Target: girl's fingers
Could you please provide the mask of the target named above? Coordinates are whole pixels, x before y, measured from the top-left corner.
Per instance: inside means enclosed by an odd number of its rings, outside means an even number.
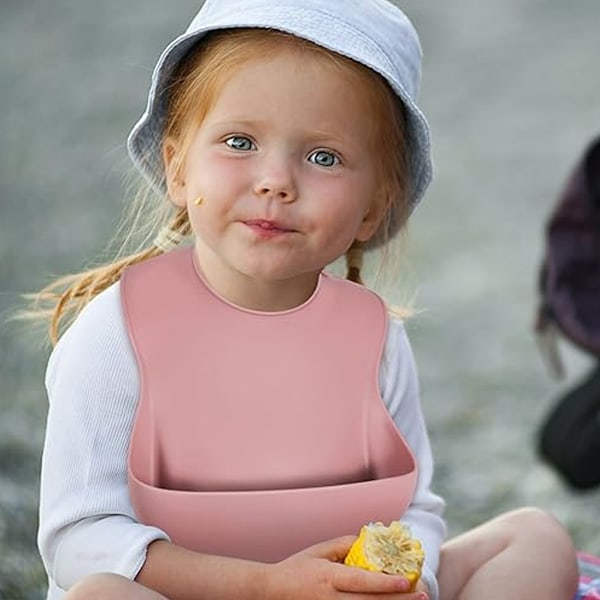
[[[331,565],[334,570],[333,584],[336,589],[341,592],[368,594],[397,593],[407,593],[410,587],[410,583],[404,577],[368,571],[360,568],[341,565]],[[419,598],[417,593],[415,599]],[[409,600],[408,595],[405,599]]]

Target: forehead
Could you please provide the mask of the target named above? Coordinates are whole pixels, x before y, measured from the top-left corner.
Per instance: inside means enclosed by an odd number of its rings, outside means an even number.
[[[324,50],[301,46],[280,44],[277,52],[266,53],[260,56],[249,58],[239,63],[217,82],[210,113],[237,112],[241,115],[260,113],[288,114],[290,119],[310,116],[312,121],[358,121],[372,123],[377,114],[373,88],[373,78],[366,75],[363,68],[354,67],[349,60],[344,60]]]

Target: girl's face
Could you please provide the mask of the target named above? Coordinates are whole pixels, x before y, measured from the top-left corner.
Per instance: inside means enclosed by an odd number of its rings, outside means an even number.
[[[356,78],[312,52],[286,49],[267,59],[255,60],[238,68],[222,87],[212,107],[194,134],[181,169],[175,168],[178,143],[169,139],[165,145],[165,161],[170,195],[176,206],[186,206],[196,239],[195,248],[200,265],[209,284],[229,300],[247,307],[268,310],[288,308],[306,300],[314,290],[320,270],[345,253],[354,240],[366,241],[374,234],[383,216],[384,206],[374,200],[378,186],[374,128],[366,95],[357,84]],[[194,202],[199,196],[205,200],[199,205]]]

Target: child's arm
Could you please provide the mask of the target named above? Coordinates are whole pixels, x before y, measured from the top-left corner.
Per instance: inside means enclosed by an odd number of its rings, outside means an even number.
[[[413,500],[401,520],[409,526],[414,537],[420,540],[424,547],[425,557],[422,579],[427,585],[432,600],[437,599],[438,593],[436,574],[438,568],[440,547],[446,535],[446,525],[441,516],[445,505],[443,500],[431,490],[433,471],[433,459],[429,440],[420,403],[417,375],[413,354],[403,325],[399,320],[390,319],[388,337],[380,382],[383,399],[395,423],[413,452],[418,463],[419,475]]]
[[[43,455],[40,502],[40,519],[38,541],[42,558],[49,576],[51,588],[67,589],[88,574],[100,572],[114,572],[133,579],[143,563],[147,546],[153,541],[167,537],[161,530],[142,525],[136,521],[128,493],[127,476],[127,453],[131,428],[137,401],[137,371],[121,318],[118,286],[114,286],[96,297],[84,310],[73,326],[64,335],[50,358],[46,379],[49,401],[46,436]]]
[[[137,578],[138,582],[167,596],[172,600],[197,600],[203,598],[214,600],[323,600],[346,597],[348,593],[373,594],[373,597],[388,593],[402,593],[403,599],[410,600],[417,597],[412,594],[403,594],[410,584],[402,577],[370,572],[340,564],[354,540],[354,536],[347,536],[318,544],[277,564],[266,564],[230,558],[198,554],[163,541],[157,541],[149,547],[147,559]]]

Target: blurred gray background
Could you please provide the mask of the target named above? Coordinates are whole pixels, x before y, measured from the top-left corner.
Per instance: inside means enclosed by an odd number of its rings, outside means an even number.
[[[425,53],[421,104],[433,127],[436,180],[411,222],[403,271],[385,290],[393,299],[414,295],[419,314],[408,323],[420,370],[423,402],[437,459],[436,489],[447,497],[450,532],[454,534],[504,510],[530,503],[551,511],[569,527],[580,549],[600,553],[600,491],[573,493],[535,454],[535,436],[541,420],[563,389],[571,387],[590,368],[591,360],[563,342],[561,347],[569,375],[561,383],[550,378],[540,358],[531,329],[536,302],[536,275],[543,248],[543,225],[568,174],[590,139],[600,130],[600,34],[600,2],[596,0],[406,1],[402,4],[420,31]],[[177,0],[167,3],[156,0],[52,0],[0,0],[0,315],[7,318],[18,305],[20,293],[37,289],[55,275],[77,269],[98,255],[112,234],[125,201],[123,182],[129,166],[124,147],[125,135],[143,109],[151,69],[163,46],[186,26],[199,4],[194,0]],[[44,576],[35,545],[39,462],[46,408],[42,377],[47,354],[38,337],[13,324],[0,324],[0,599],[40,599],[44,592]]]

